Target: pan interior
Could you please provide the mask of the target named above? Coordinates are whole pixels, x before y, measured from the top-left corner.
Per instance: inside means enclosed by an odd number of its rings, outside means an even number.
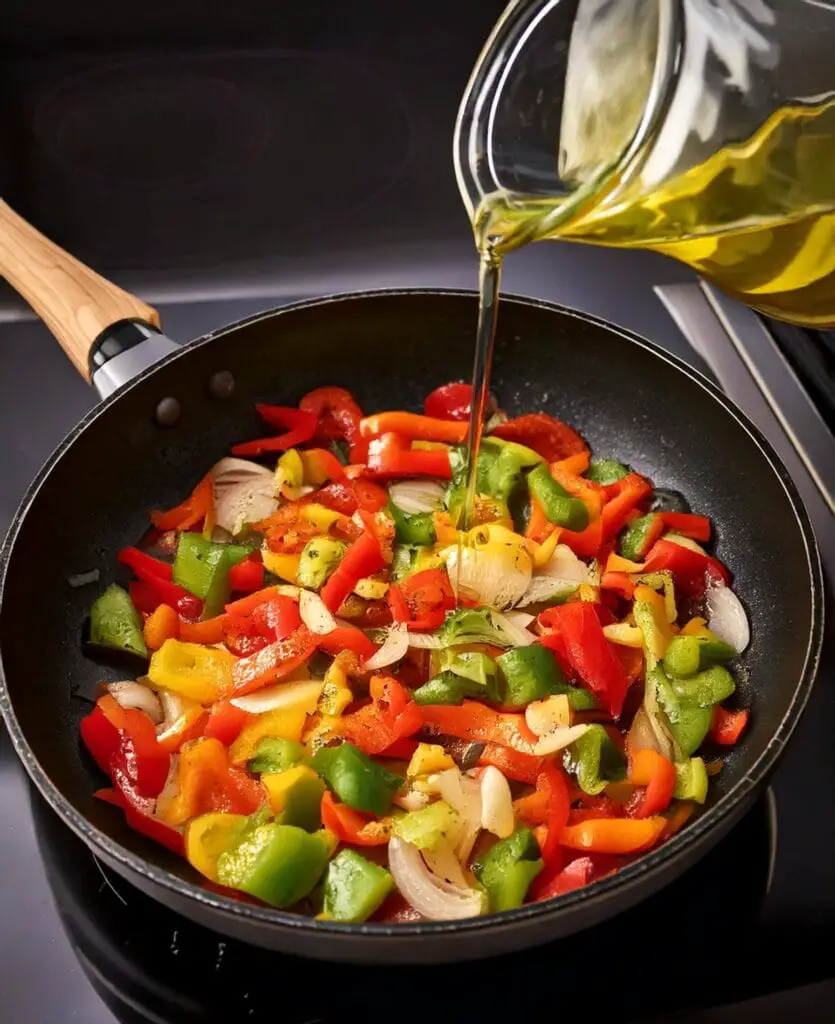
[[[350,388],[366,411],[403,407],[418,410],[427,392],[445,381],[469,379],[477,306],[473,295],[417,292],[349,297],[270,314],[200,342],[149,374],[90,417],[43,476],[24,517],[13,528],[0,613],[0,649],[10,705],[36,761],[75,811],[118,843],[185,880],[196,880],[188,864],[125,827],[120,815],[91,796],[105,781],[79,746],[78,726],[99,681],[124,678],[124,670],[94,663],[82,654],[80,637],[91,600],[111,581],[125,579],[116,566],[115,551],[143,535],[151,508],[176,505],[232,443],[259,435],[254,400],[293,404],[310,388],[331,383]],[[663,487],[683,492],[694,511],[710,516],[715,524],[718,556],[729,566],[751,619],[753,640],[737,671],[740,705],[753,707],[751,728],[711,787],[713,803],[732,788],[762,754],[792,705],[806,662],[815,613],[808,550],[787,490],[754,438],[703,385],[627,335],[591,320],[536,303],[502,300],[493,387],[510,414],[542,410],[567,420],[587,438],[595,454],[619,458]],[[182,416],[175,428],[161,431],[152,424],[155,403],[172,394],[182,403]],[[232,397],[212,399],[206,383],[217,370],[231,370],[237,384]],[[98,586],[72,589],[67,578],[94,568],[102,575]]]

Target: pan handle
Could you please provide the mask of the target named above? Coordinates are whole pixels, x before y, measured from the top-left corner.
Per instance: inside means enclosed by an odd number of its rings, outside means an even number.
[[[54,335],[80,374],[105,397],[140,371],[179,346],[161,333],[159,314],[155,309],[102,277],[45,237],[0,199],[0,273],[26,301]]]

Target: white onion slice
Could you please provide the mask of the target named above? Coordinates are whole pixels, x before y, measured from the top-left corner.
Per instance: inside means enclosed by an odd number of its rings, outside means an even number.
[[[163,711],[157,696],[149,687],[135,681],[121,681],[108,684],[107,689],[121,707],[127,709],[137,709],[146,713],[154,723],[158,724],[163,721]]]
[[[213,484],[214,512],[216,525],[234,536],[240,532],[245,524],[267,518],[275,512],[278,502],[274,494],[275,484],[273,472],[267,468],[246,460],[229,457],[220,460],[210,471]]]
[[[458,858],[449,844],[444,844],[432,850],[425,850],[421,851],[422,858],[430,872],[447,883],[465,890],[470,889],[470,884],[465,876]]]
[[[730,645],[740,655],[750,643],[750,627],[747,615],[741,601],[731,589],[721,583],[709,588],[706,597],[708,616],[708,628],[721,640]]]
[[[424,917],[430,920],[455,920],[481,915],[484,911],[484,897],[480,891],[450,884],[430,871],[417,848],[395,837],[390,840],[388,850],[389,866],[397,887],[409,903]]]
[[[393,504],[406,514],[416,514],[436,511],[442,505],[445,493],[445,487],[437,481],[432,479],[417,479],[401,481],[393,484],[389,490],[389,496]]]
[[[526,548],[524,539],[505,527],[494,523],[469,531],[470,544],[459,551],[459,545],[448,546],[442,554],[456,595],[460,589],[465,595],[493,608],[504,609],[514,606],[527,590],[532,578],[532,559]],[[461,562],[459,571],[459,553]]]
[[[491,618],[494,625],[497,629],[505,635],[509,643],[514,647],[529,646],[536,642],[537,637],[529,630],[520,626],[513,621],[506,615],[494,610],[491,613]]]
[[[334,631],[337,627],[337,621],[331,612],[324,603],[319,595],[312,591],[303,590],[299,591],[299,611],[303,624],[315,635],[326,635]]]
[[[548,602],[559,603],[565,600],[577,590],[580,584],[574,580],[548,575],[539,575],[533,577],[529,586],[515,606],[521,609],[533,604]]]
[[[510,611],[503,614],[505,618],[515,625],[521,628],[525,628],[531,624],[535,618],[533,614],[522,611]]]
[[[541,757],[556,753],[564,749],[581,737],[589,728],[589,724],[580,724],[566,728],[555,729],[537,740],[536,744],[531,744],[518,737],[514,742],[514,747],[522,752]]]
[[[324,685],[321,680],[306,680],[302,681],[281,683],[266,687],[253,693],[232,699],[230,703],[242,710],[255,714],[291,707],[303,709],[309,714],[314,713]]]
[[[549,576],[577,583],[591,583],[592,579],[589,568],[567,545],[558,544],[547,563],[538,571],[538,575]]]
[[[440,649],[442,645],[440,638],[433,634],[429,633],[410,633],[408,639],[410,647],[421,649]]]
[[[174,722],[179,718],[191,707],[196,703],[170,691],[164,690],[160,690],[157,695],[162,707],[163,715],[162,724],[166,727]]]
[[[367,671],[376,671],[398,662],[406,655],[409,645],[409,638],[406,625],[402,623],[391,626],[388,630],[386,637],[383,643],[374,654],[365,663],[363,668]]]
[[[461,817],[462,826],[455,850],[457,856],[462,860],[467,860],[481,828],[482,812],[481,788],[478,781],[463,774],[458,767],[454,767],[428,777],[427,784],[433,791],[438,793]]]
[[[642,749],[653,749],[669,760],[674,760],[674,745],[671,735],[655,713],[642,704],[634,718],[626,739],[626,745],[628,750],[633,752]]]
[[[393,802],[398,806],[409,812],[419,810],[427,806],[430,798],[428,794],[415,789],[410,789],[403,793],[398,793],[395,797]]]
[[[514,832],[515,820],[511,791],[506,778],[498,768],[491,765],[485,768],[482,774],[480,787],[482,808],[481,819],[481,826],[501,839],[509,836]]]

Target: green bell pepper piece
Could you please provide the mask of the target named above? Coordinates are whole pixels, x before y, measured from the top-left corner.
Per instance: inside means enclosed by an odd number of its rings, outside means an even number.
[[[540,463],[528,475],[528,485],[531,492],[539,502],[547,519],[556,525],[575,531],[583,531],[589,524],[589,515],[587,507],[580,499],[572,497],[553,479],[546,463]]]
[[[609,782],[623,781],[626,777],[626,758],[610,739],[602,725],[594,724],[578,739],[573,743],[564,757],[565,768],[576,775],[578,783],[583,792],[593,796],[600,794]]]
[[[732,676],[728,670],[721,666],[716,665],[687,679],[672,679],[672,687],[677,697],[684,703],[696,705],[703,708],[710,708],[714,705],[722,702],[732,695],[735,690],[735,683]]]
[[[473,872],[487,891],[490,911],[497,912],[521,906],[531,883],[543,868],[539,845],[530,829],[521,826],[508,838],[498,842],[476,860],[472,867]]]
[[[402,544],[394,546],[393,560],[391,568],[392,578],[396,581],[403,579],[411,573],[413,568],[416,557],[420,549],[419,545],[409,545]]]
[[[477,685],[482,698],[495,702],[499,701],[498,668],[495,660],[484,652],[461,652],[447,648],[438,652],[437,663],[437,673],[450,672]]]
[[[505,686],[503,701],[507,705],[518,708],[557,692],[557,688],[565,682],[561,670],[553,654],[547,648],[537,645],[510,649],[497,658],[496,662],[503,675]]]
[[[369,861],[354,850],[344,849],[329,863],[324,885],[323,917],[328,920],[356,923],[365,921],[379,907],[394,888],[394,881],[389,871],[382,867]]]
[[[585,475],[588,480],[604,486],[613,484],[629,474],[629,469],[616,459],[593,459]]]
[[[676,763],[675,767],[676,775],[676,783],[674,793],[674,798],[684,800],[691,800],[701,804],[705,802],[708,790],[708,778],[704,760],[699,757],[692,757],[686,761]]]
[[[195,533],[183,533],[180,537],[173,567],[173,581],[204,601],[203,619],[211,618],[221,613],[230,596],[229,571],[232,566],[244,560],[252,550],[249,546],[240,544],[221,544],[210,541]]]
[[[598,703],[592,692],[566,683],[555,685],[551,692],[554,695],[564,694],[568,696],[569,702],[572,708],[577,711],[592,710],[599,707]]]
[[[325,537],[317,537],[307,542],[300,555],[297,577],[300,585],[308,589],[318,590],[322,587],[328,578],[338,565],[347,550],[347,545],[340,541]]]
[[[522,478],[523,461],[517,452],[508,447],[503,447],[497,453],[486,474],[486,487],[479,493],[486,493],[506,503]]]
[[[221,884],[247,893],[275,907],[284,908],[292,906],[311,892],[324,872],[332,848],[327,838],[321,833],[310,834],[298,827],[270,822],[253,829],[238,845],[220,854],[217,864],[217,877]]]
[[[338,746],[320,748],[312,759],[312,765],[339,799],[353,809],[381,816],[387,812],[396,793],[404,781],[375,763],[363,752],[351,743],[344,742]]]
[[[279,773],[305,760],[306,754],[304,746],[295,741],[274,737],[264,737],[257,743],[254,756],[248,761],[248,769],[255,773]]]
[[[395,523],[395,538],[397,543],[422,546],[430,546],[434,544],[436,539],[436,534],[433,514],[430,512],[410,514],[405,513],[392,502],[389,502],[388,511]]]
[[[127,591],[113,583],[94,601],[90,611],[90,642],[95,645],[118,651],[124,651],[144,658],[148,658],[148,651],[144,640],[142,620]]]
[[[543,456],[527,446],[495,436],[490,435],[482,438],[482,445],[489,450],[509,451],[513,453],[524,468],[531,468],[546,461]]]
[[[679,746],[683,755],[689,757],[695,753],[704,741],[710,729],[713,715],[712,707],[701,707],[681,701],[663,670],[659,664],[650,670],[659,704],[667,716],[673,737]]]
[[[457,812],[442,799],[419,810],[396,816],[393,821],[392,830],[394,834],[404,841],[422,850],[432,850],[456,837],[460,824],[460,818]]]
[[[459,705],[465,698],[485,696],[485,688],[474,681],[448,671],[443,672],[429,680],[414,691],[412,697],[418,705]]]
[[[321,801],[325,791],[325,782],[314,773],[305,771],[286,791],[284,808],[275,819],[278,824],[296,826],[308,832],[315,832],[322,827],[321,814]]]
[[[701,670],[707,669],[721,662],[731,661],[736,655],[735,649],[726,643],[693,636],[676,636],[671,641],[663,660],[665,670],[672,676],[680,678],[687,678],[694,675]]]
[[[619,536],[619,552],[622,557],[635,561],[639,561],[643,559],[650,547],[651,536],[650,532],[657,518],[657,513],[650,513],[635,520]]]

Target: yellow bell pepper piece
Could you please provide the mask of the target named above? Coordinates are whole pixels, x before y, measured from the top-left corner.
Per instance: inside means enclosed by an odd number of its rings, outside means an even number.
[[[368,577],[359,580],[354,588],[354,593],[358,596],[366,600],[377,600],[385,598],[389,588],[389,584],[384,581]]]
[[[537,545],[533,542],[530,542],[530,546],[534,549],[531,551],[534,567],[535,569],[543,568],[550,560],[553,555],[558,544],[561,531],[559,528],[555,528],[552,532],[542,543]]]
[[[230,748],[230,760],[237,765],[247,762],[254,756],[257,745],[262,738],[269,737],[300,741],[304,729],[307,712],[302,708],[279,709],[259,714],[256,719],[245,726]]]
[[[705,619],[701,617],[694,617],[687,622],[681,629],[679,635],[686,636],[693,636],[698,638],[712,641],[716,641],[719,639],[712,631],[707,628],[707,624]]]
[[[443,567],[444,561],[442,557],[429,548],[422,548],[417,551],[415,559],[413,571],[416,572],[431,569],[437,569]]]
[[[326,534],[330,526],[344,517],[340,513],[326,507],[326,506],[316,503],[311,503],[303,506],[300,510],[300,516],[320,529]]]
[[[261,550],[262,558],[265,569],[269,572],[290,583],[296,584],[300,558],[297,554],[278,554],[270,550],[265,543]]]
[[[449,451],[451,447],[447,444],[442,442],[421,440],[414,440],[411,444],[411,450],[418,451]]]
[[[155,687],[161,688],[202,704],[210,704],[225,697],[233,688],[232,670],[237,659],[228,651],[180,641],[175,639],[167,639],[151,658],[148,671],[148,678]]]
[[[644,571],[644,564],[627,559],[613,552],[608,557],[605,568],[606,572],[640,573]]]
[[[635,589],[633,614],[642,630],[648,655],[657,660],[663,658],[673,634],[667,615],[667,611],[664,598],[649,586],[639,584]],[[649,628],[645,628],[644,615],[639,605],[648,611],[650,618]]]
[[[580,583],[578,590],[578,594],[580,601],[591,603],[598,603],[599,599],[599,589],[592,585],[585,583]]]
[[[289,449],[281,455],[278,461],[274,475],[276,491],[289,500],[293,500],[300,497],[300,489],[302,485],[304,476],[304,469],[302,459],[298,451],[294,449]]]
[[[629,623],[624,622],[622,623],[614,623],[603,627],[604,634],[609,641],[624,646],[641,649],[643,642],[643,634],[639,627],[630,625]]]
[[[193,819],[185,826],[184,837],[186,858],[195,869],[212,881],[216,881],[218,857],[237,842],[242,835],[248,823],[248,818],[243,815],[215,812],[205,814]]]
[[[304,736],[304,743],[311,756],[326,743],[339,735],[339,717],[322,714],[318,721],[308,731]]]
[[[263,773],[260,778],[267,791],[270,807],[274,815],[278,815],[285,810],[290,792],[298,785],[306,784],[313,788],[318,784],[324,791],[324,786],[316,772],[310,766],[299,764],[279,773]]]
[[[407,777],[412,779],[422,776],[438,773],[447,769],[456,767],[452,757],[439,745],[424,743],[420,743],[414,752],[407,768]]]
[[[348,676],[338,658],[331,663],[325,674],[323,689],[319,699],[318,709],[324,715],[338,717],[353,700],[354,696],[348,681]]]

